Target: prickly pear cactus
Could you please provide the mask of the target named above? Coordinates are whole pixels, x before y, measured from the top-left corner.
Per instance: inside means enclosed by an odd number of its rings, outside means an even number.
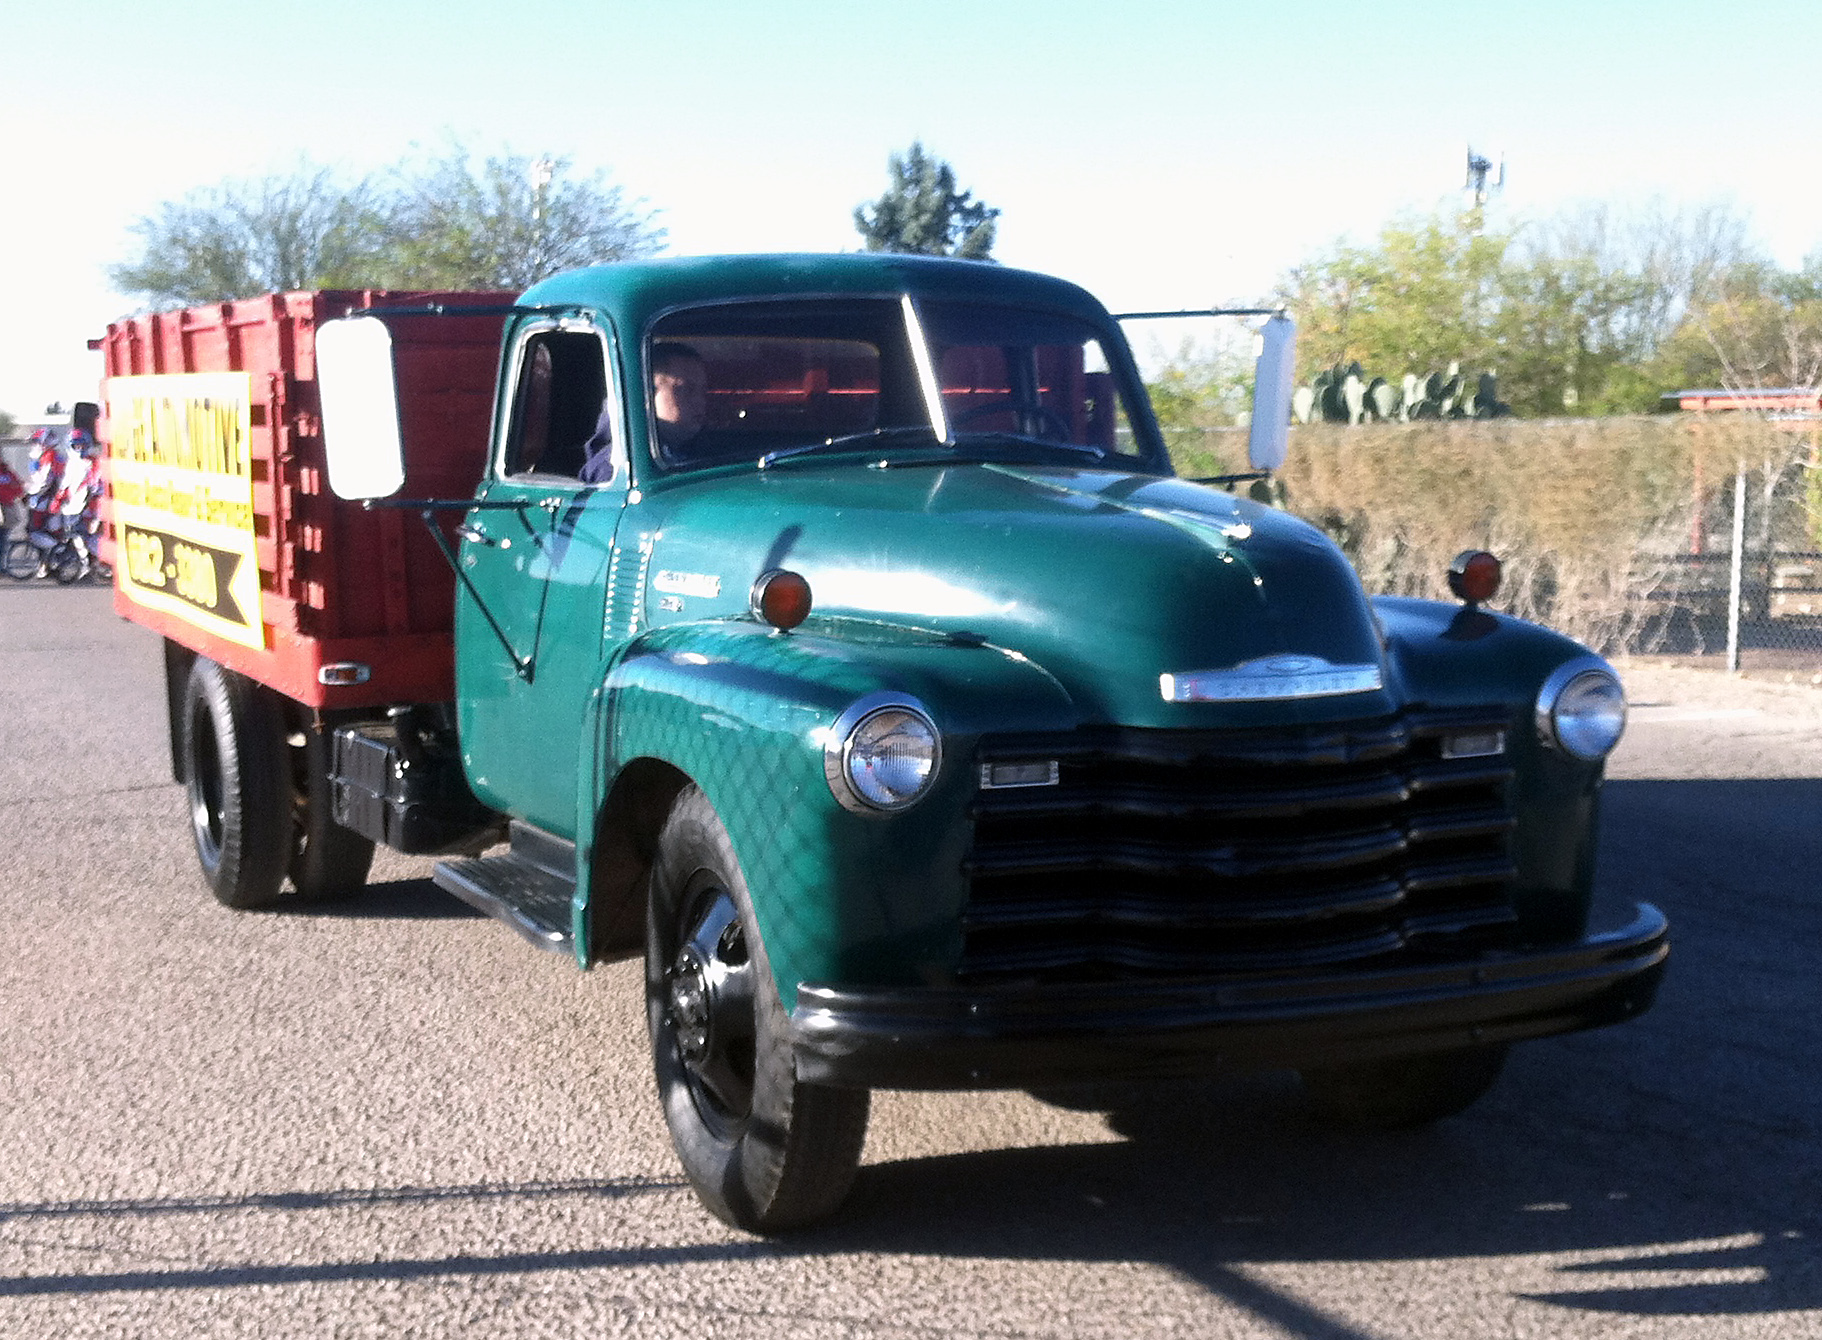
[[[1464,374],[1459,360],[1453,360],[1444,371],[1432,371],[1423,375],[1406,372],[1397,386],[1382,376],[1369,376],[1358,361],[1335,365],[1316,374],[1308,385],[1296,388],[1292,398],[1293,416],[1298,423],[1325,422],[1356,425],[1365,422],[1406,422],[1423,420],[1502,417],[1511,414],[1510,407],[1497,399],[1497,379],[1491,371]]]
[[[1351,425],[1357,425],[1363,421],[1366,402],[1366,387],[1357,371],[1350,371],[1341,385],[1341,397],[1346,410],[1347,422]]]

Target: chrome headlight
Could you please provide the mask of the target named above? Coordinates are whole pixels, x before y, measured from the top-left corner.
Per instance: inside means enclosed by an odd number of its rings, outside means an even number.
[[[1536,723],[1541,740],[1583,762],[1599,762],[1614,748],[1623,733],[1626,715],[1624,691],[1612,669],[1598,657],[1585,657],[1559,666],[1544,682],[1536,703]]]
[[[941,757],[941,737],[927,711],[917,700],[901,694],[882,692],[865,696],[850,706],[831,728],[825,742],[825,777],[835,798],[848,810],[860,813],[894,812],[910,806],[927,790],[936,777]]]

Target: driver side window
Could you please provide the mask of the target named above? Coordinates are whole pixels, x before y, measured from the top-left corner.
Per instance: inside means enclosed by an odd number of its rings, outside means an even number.
[[[603,343],[593,332],[551,329],[534,333],[522,344],[512,414],[501,467],[508,476],[554,476],[600,484],[612,477],[614,456],[612,403],[609,397]]]

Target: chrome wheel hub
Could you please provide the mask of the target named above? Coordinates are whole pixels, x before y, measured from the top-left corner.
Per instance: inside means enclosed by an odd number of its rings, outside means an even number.
[[[680,928],[681,945],[667,970],[666,1017],[695,1102],[704,1118],[721,1127],[736,1125],[750,1114],[754,1084],[756,1021],[752,966],[737,908],[726,890],[710,886],[686,901]]]

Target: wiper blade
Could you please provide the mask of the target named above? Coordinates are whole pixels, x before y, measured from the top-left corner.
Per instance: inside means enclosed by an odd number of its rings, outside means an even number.
[[[1032,446],[1088,456],[1098,461],[1107,459],[1110,454],[1106,449],[1093,445],[1006,431],[964,432],[957,434],[957,440],[978,439]]]
[[[933,429],[927,424],[880,427],[771,451],[759,457],[757,464],[759,469],[765,469],[781,461],[801,456],[853,449],[860,445],[910,436],[925,437],[938,446]]]

